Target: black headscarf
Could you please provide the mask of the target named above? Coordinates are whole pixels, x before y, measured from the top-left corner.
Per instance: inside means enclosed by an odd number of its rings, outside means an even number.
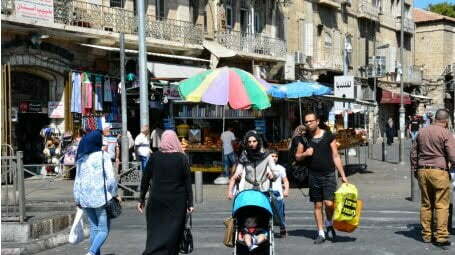
[[[85,135],[80,142],[78,148],[76,156],[76,162],[80,160],[83,156],[90,154],[94,152],[101,151],[103,143],[102,134],[100,130],[95,130]]]
[[[243,141],[244,145],[244,150],[241,155],[239,161],[241,163],[257,163],[265,159],[268,155],[264,150],[263,146],[263,142],[260,135],[255,131],[253,130],[249,130],[246,134]],[[248,139],[251,137],[255,137],[258,142],[256,149],[250,149],[248,145]]]

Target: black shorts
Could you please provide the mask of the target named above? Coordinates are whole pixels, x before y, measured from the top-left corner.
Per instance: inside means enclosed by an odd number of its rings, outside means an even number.
[[[334,194],[336,190],[337,186],[336,177],[334,170],[333,172],[325,175],[315,175],[310,172],[309,179],[309,194],[311,202],[321,202],[324,200],[334,201]]]

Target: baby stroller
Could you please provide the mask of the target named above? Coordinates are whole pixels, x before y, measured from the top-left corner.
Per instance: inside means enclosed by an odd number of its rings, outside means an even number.
[[[272,220],[273,216],[273,212],[269,198],[260,191],[249,189],[238,193],[234,200],[232,212],[232,215],[235,221],[234,255],[240,254],[241,255],[246,254],[250,255],[254,254],[269,255],[274,255],[274,245],[273,224]],[[257,227],[263,229],[267,232],[267,240],[260,244],[258,247],[251,251],[248,248],[245,244],[239,241],[239,238],[241,231],[245,224],[245,220],[250,217],[255,217],[257,221]]]

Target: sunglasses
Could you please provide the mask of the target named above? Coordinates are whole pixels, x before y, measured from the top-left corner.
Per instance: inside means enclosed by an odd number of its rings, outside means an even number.
[[[308,124],[316,121],[315,119],[312,120],[304,121],[304,124]]]

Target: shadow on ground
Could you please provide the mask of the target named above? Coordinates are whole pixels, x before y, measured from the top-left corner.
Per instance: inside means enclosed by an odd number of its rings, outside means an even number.
[[[408,230],[404,231],[399,231],[395,232],[395,234],[404,236],[405,237],[421,242],[423,241],[421,237],[421,231],[422,229],[420,224],[408,224],[407,227]]]
[[[303,237],[314,240],[317,234],[317,231],[313,230],[301,229],[298,230],[292,230],[288,232],[288,235],[291,236]],[[341,236],[339,231],[337,234],[336,242],[338,243],[348,242],[352,242],[356,241],[356,238],[347,236]]]

